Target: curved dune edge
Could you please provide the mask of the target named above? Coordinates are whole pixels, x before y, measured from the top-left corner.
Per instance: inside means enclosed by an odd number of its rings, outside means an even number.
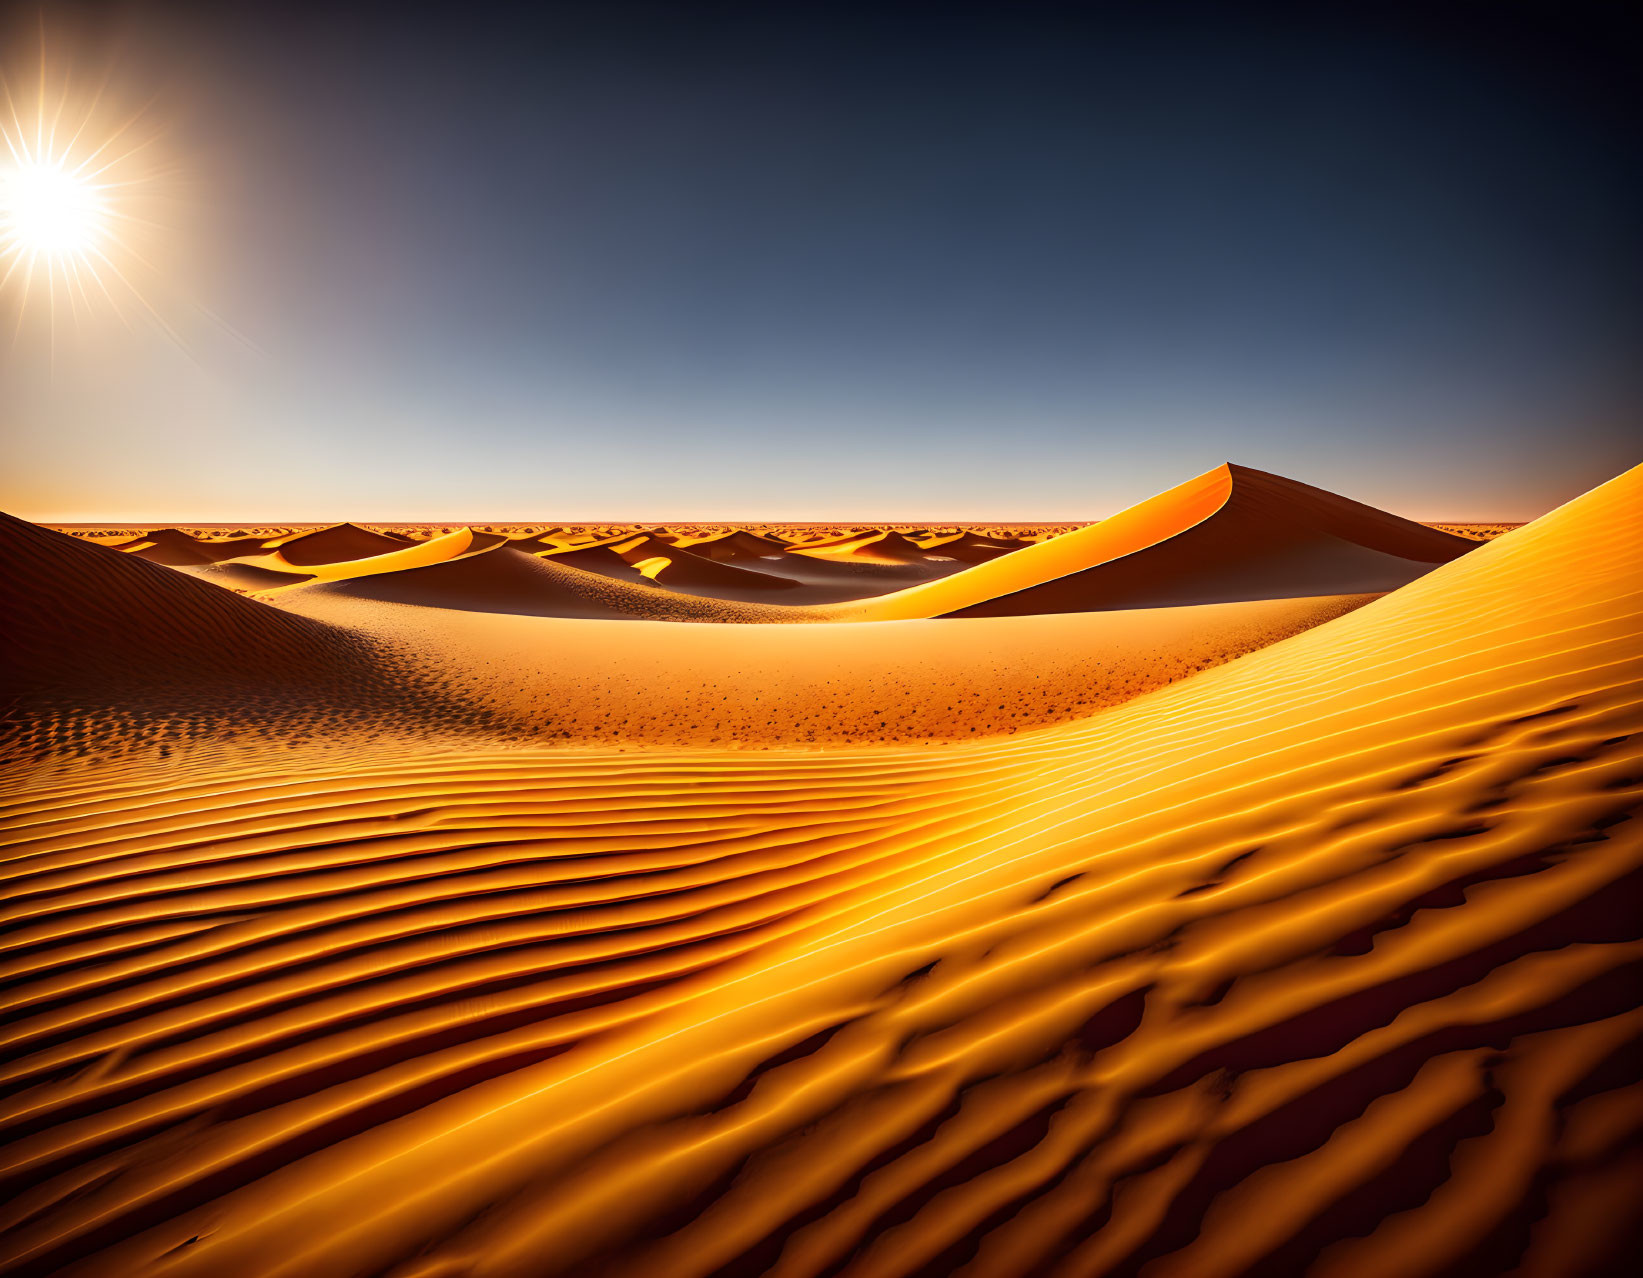
[[[1079,572],[1150,547],[1206,520],[1223,507],[1234,489],[1230,469],[1224,465],[1137,504],[1089,527],[1022,548],[1003,558],[976,565],[940,582],[924,583],[873,601],[855,619],[887,620],[935,617]]]
[[[265,550],[278,552],[286,563],[302,568],[307,568],[335,562],[362,560],[405,548],[409,543],[405,538],[374,532],[351,523],[344,523],[320,529],[304,529],[267,540],[262,544]]]
[[[134,540],[118,543],[110,547],[153,562],[176,567],[204,565],[262,548],[262,539],[248,536],[217,541],[204,541],[175,528],[160,528]]]
[[[1228,463],[1099,522],[969,567],[953,575],[831,611],[832,619],[860,621],[1093,610],[1109,607],[1162,606],[1305,595],[1377,592],[1403,585],[1434,566],[1474,549],[1476,543],[1428,528],[1322,490]],[[1153,599],[1134,597],[1136,583],[1164,590]],[[1241,580],[1269,559],[1268,578]],[[1152,565],[1145,557],[1171,551],[1169,562]],[[1170,590],[1184,590],[1187,597],[1169,597]]]
[[[9,966],[22,1015],[9,1034],[4,1243],[13,1271],[103,1275],[803,1275],[1242,1274],[1607,1273],[1628,1244],[1590,1204],[1624,1202],[1638,1108],[1638,813],[1643,797],[1641,470],[1349,616],[1076,725],[970,748],[915,751],[401,753],[346,769],[304,769],[295,754],[239,771],[106,771],[11,798]]]
[[[477,533],[468,527],[421,542],[408,544],[401,548],[362,558],[301,565],[288,559],[277,549],[263,555],[238,560],[246,566],[292,574],[292,584],[300,584],[301,577],[320,582],[345,581],[360,577],[407,570],[466,557],[501,544],[507,540],[497,535]]]
[[[644,578],[639,571],[605,547],[570,552],[536,554],[511,548],[504,542],[420,565],[352,575],[289,587],[278,592],[276,602],[290,611],[310,612],[325,608],[328,601],[352,600],[467,613],[610,620],[639,619],[675,622],[717,623],[797,620],[791,610],[757,602],[709,597],[667,589]],[[347,625],[349,613],[337,617]]]

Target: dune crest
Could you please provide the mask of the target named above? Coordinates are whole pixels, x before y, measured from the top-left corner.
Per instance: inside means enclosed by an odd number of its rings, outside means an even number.
[[[322,529],[296,532],[264,543],[264,549],[278,552],[287,563],[301,567],[365,559],[404,548],[407,543],[405,539],[378,533],[347,522]]]
[[[318,581],[343,581],[359,577],[404,571],[461,558],[503,544],[507,539],[498,535],[463,528],[421,542],[399,543],[394,549],[360,558],[302,564],[313,555],[299,550],[295,558],[287,555],[284,548],[276,548],[264,555],[241,560],[248,566],[306,575]],[[333,550],[342,543],[334,540],[326,544]]]
[[[636,570],[670,590],[728,599],[756,599],[774,592],[798,589],[799,581],[772,573],[750,571],[735,564],[738,559],[747,559],[745,555],[733,555],[720,559],[698,554],[694,547],[674,545],[647,532],[606,543],[606,548]]]
[[[787,611],[737,602],[662,589],[605,546],[559,554],[536,555],[509,547],[505,542],[424,565],[300,585],[280,594],[281,605],[304,611],[325,598],[366,600],[472,612],[607,620],[627,618],[697,622],[788,620]],[[591,559],[598,566],[610,559],[622,572],[580,566]]]
[[[133,540],[116,545],[111,548],[157,563],[173,567],[205,565],[240,555],[259,551],[264,543],[261,538],[246,536],[217,540],[199,538],[175,528],[160,528]]]
[[[1316,488],[1229,463],[1088,527],[1019,549],[936,582],[921,584],[837,614],[855,620],[1012,615],[1244,601],[1256,599],[1379,592],[1396,588],[1474,548],[1476,544]]]

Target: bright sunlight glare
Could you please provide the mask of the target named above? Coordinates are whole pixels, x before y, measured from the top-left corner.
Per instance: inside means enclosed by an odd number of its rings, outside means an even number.
[[[11,347],[45,338],[54,357],[60,332],[71,340],[94,340],[110,317],[134,333],[133,320],[149,322],[180,346],[183,340],[148,295],[176,296],[170,217],[176,207],[177,171],[161,129],[146,106],[129,111],[130,89],[113,63],[96,75],[88,67],[72,74],[66,59],[48,60],[47,35],[42,22],[36,63],[32,68],[6,59],[0,70],[0,304],[13,315]],[[26,47],[16,39],[7,50]]]
[[[25,158],[0,170],[0,254],[14,254],[61,263],[79,260],[97,249],[107,230],[107,203],[97,186],[62,163],[33,157]]]

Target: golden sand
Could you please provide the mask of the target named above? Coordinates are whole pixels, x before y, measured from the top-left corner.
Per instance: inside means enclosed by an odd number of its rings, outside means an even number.
[[[314,742],[222,744],[204,727],[126,752],[28,752],[6,805],[9,992],[0,1263],[16,1274],[239,1276],[849,1275],[1404,1276],[1619,1273],[1635,1199],[1643,837],[1643,468],[1347,614],[1059,725],[956,744],[613,748],[592,733],[552,749],[510,722],[513,673],[454,688],[437,662],[415,684],[353,686],[360,671],[411,672],[387,618],[413,632],[436,607],[328,598],[329,620],[255,602],[156,564],[8,527],[7,554],[41,573],[97,571],[147,618],[119,652],[94,600],[77,623],[96,660],[25,644],[33,686],[166,712],[137,694],[164,675],[163,635],[189,668],[212,636],[236,641],[211,679],[267,688],[273,726],[307,659],[336,663],[319,689],[337,714]],[[745,643],[723,669],[756,660],[755,646],[881,633],[902,670],[941,627],[983,646],[1125,643],[1109,613],[807,626],[680,626],[469,612],[443,632],[471,665],[531,642],[604,680],[665,641]],[[768,658],[864,670],[845,646]],[[1155,633],[1164,617],[1133,609],[1124,625]],[[659,652],[637,682],[664,680]]]

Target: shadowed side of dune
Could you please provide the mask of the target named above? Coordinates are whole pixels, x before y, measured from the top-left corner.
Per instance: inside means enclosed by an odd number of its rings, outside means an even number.
[[[921,564],[926,561],[927,549],[901,533],[891,530],[876,530],[807,543],[790,549],[788,554],[805,559],[832,560],[873,564]]]
[[[768,554],[733,553],[712,557],[697,553],[714,546],[716,542],[693,542],[681,547],[653,538],[628,538],[587,546],[549,549],[541,558],[614,579],[639,583],[647,577],[638,565],[644,564],[655,573],[650,579],[672,591],[722,600],[769,604],[785,610],[785,615],[767,614],[725,615],[722,620],[777,620],[795,622],[820,622],[832,619],[818,606],[869,598],[945,575],[961,565],[924,558],[903,562],[836,559],[790,554],[778,543],[772,543]],[[618,550],[635,542],[634,550]]]
[[[672,592],[644,581],[636,571],[629,581],[559,562],[576,556],[601,555],[628,566],[605,547],[563,555],[537,556],[502,545],[447,562],[334,582],[322,582],[295,588],[308,597],[343,597],[440,608],[534,616],[607,619],[632,618],[697,622],[787,620],[787,610],[769,608],[767,616],[754,604],[728,602]]]
[[[193,566],[213,563],[241,555],[258,553],[263,545],[263,539],[251,536],[212,540],[198,538],[174,528],[162,528],[112,548],[149,561],[170,566]]]
[[[408,539],[373,532],[348,522],[327,528],[295,534],[289,537],[268,543],[268,549],[276,549],[287,562],[300,567],[363,559],[406,548]]]
[[[757,600],[770,594],[798,589],[797,580],[738,567],[734,562],[697,555],[692,549],[676,546],[644,532],[610,542],[605,548],[644,576],[670,590],[716,598]],[[582,555],[592,555],[594,551],[582,551]]]
[[[786,544],[778,540],[744,530],[738,530],[706,540],[690,541],[684,547],[697,556],[719,562],[764,558],[784,555],[787,550]]]
[[[936,536],[919,544],[925,554],[953,559],[963,564],[976,564],[986,562],[1021,548],[1028,543],[961,532],[955,535]]]
[[[140,739],[166,734],[183,724],[190,733],[232,728],[241,717],[265,721],[318,716],[340,728],[342,718],[400,715],[423,700],[431,709],[443,703],[433,687],[414,688],[414,670],[361,636],[263,604],[179,570],[73,538],[0,514],[0,579],[5,583],[7,623],[0,638],[0,661],[10,713],[7,750],[36,755],[71,748],[83,753],[102,736],[101,748],[113,748],[129,734],[109,727],[110,714],[123,718]],[[224,566],[202,566],[200,573],[224,572]]]
[[[756,601],[802,589],[798,578],[781,574],[779,565],[770,565],[770,571],[737,567],[733,561],[716,561],[696,556],[689,549],[669,548],[668,562],[656,572],[654,579],[668,589],[722,599]]]
[[[941,580],[885,596],[839,616],[857,620],[989,616],[1169,606],[1311,596],[1384,592],[1396,588],[1472,549],[1478,544],[1303,484],[1240,466],[1226,465],[1092,526],[987,561]]]
[[[465,527],[424,541],[399,544],[393,549],[362,558],[303,565],[287,558],[281,550],[246,561],[253,566],[293,574],[298,578],[309,576],[328,582],[386,573],[393,573],[459,558],[504,544],[508,540],[500,535],[476,531]]]
[[[200,565],[178,565],[179,569],[189,575],[213,584],[245,592],[266,592],[310,580],[312,575],[295,571],[282,571],[256,564],[229,561]]]

